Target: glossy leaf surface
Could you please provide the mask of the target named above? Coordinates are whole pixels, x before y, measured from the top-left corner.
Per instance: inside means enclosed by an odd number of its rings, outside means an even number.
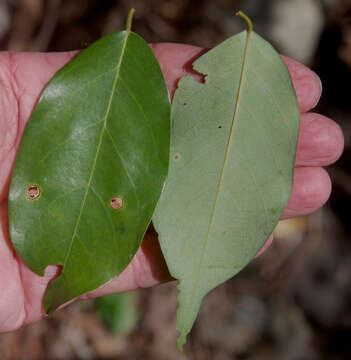
[[[299,128],[299,110],[295,93],[287,68],[280,57],[271,46],[254,32],[242,32],[224,42],[198,59],[193,65],[195,70],[205,76],[205,83],[199,83],[189,76],[181,79],[173,101],[172,119],[171,157],[169,175],[153,219],[168,266],[172,275],[179,280],[179,307],[177,317],[177,328],[180,333],[178,345],[182,347],[196,317],[203,296],[216,286],[239,272],[259,251],[279,220],[290,196]]]
[[[170,108],[168,92],[160,67],[148,44],[136,34],[129,30],[105,36],[82,52],[56,74],[45,89],[24,133],[13,175],[9,199],[10,231],[14,247],[23,260],[32,270],[41,275],[49,264],[61,265],[63,269],[61,275],[49,284],[45,297],[45,310],[52,310],[71,299],[99,287],[123,271],[135,254],[149,223],[163,186],[169,164]]]

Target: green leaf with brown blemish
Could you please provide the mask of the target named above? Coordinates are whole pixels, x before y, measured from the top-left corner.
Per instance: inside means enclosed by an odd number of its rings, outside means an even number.
[[[256,255],[272,232],[289,199],[293,178],[293,173],[299,129],[299,108],[289,73],[279,54],[264,40],[252,31],[249,20],[249,32],[243,32],[227,40],[194,62],[194,69],[205,76],[205,83],[196,82],[191,76],[186,76],[179,82],[172,106],[172,128],[170,168],[167,181],[153,218],[154,225],[159,234],[160,244],[171,273],[179,282],[179,307],[177,317],[177,328],[180,334],[178,344],[181,349],[194,322],[202,299],[207,292],[239,272]]]
[[[161,192],[168,171],[170,131],[170,106],[167,88],[159,65],[150,47],[142,38],[130,30],[131,14],[125,31],[112,34],[101,39],[83,51],[57,73],[44,90],[25,130],[14,169],[9,198],[9,210],[11,238],[16,250],[24,262],[35,272],[42,275],[49,264],[61,265],[63,269],[61,275],[49,284],[45,297],[45,311],[55,309],[62,304],[82,294],[97,288],[122,272],[134,256],[146,230]]]

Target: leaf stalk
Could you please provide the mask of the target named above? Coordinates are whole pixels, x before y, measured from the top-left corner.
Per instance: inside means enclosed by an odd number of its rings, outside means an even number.
[[[133,16],[135,12],[135,8],[131,8],[128,14],[127,20],[126,23],[126,29],[129,33],[131,31]]]
[[[251,33],[253,30],[253,24],[251,20],[244,12],[240,11],[236,13],[236,16],[238,16],[242,18],[247,24],[248,28],[248,33]]]

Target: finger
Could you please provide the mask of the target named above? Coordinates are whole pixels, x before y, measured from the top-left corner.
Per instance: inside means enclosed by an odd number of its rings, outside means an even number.
[[[185,75],[191,74],[201,78],[198,73],[197,76],[192,67],[192,63],[207,50],[202,48],[187,45],[168,43],[160,43],[151,45],[156,56],[162,67],[171,96],[173,96],[178,80]],[[322,90],[320,78],[315,73],[300,63],[287,57],[282,57],[288,67],[294,84],[301,112],[306,112],[316,106],[320,98]]]
[[[327,166],[337,161],[343,152],[344,144],[344,137],[339,125],[330,119],[318,114],[313,113],[301,114],[300,133],[296,158],[296,166]]]
[[[302,113],[306,112],[314,108],[318,103],[320,99],[322,92],[322,83],[318,75],[307,67],[297,61],[287,57],[283,56],[282,57],[288,68],[294,85],[300,109]]]
[[[311,213],[323,206],[330,196],[331,190],[331,181],[329,175],[323,168],[317,167],[302,167],[295,169],[294,180],[291,196],[287,206],[283,214],[282,219],[284,219],[299,216],[303,216]]]
[[[29,324],[39,320],[46,316],[43,305],[44,299],[44,295],[47,287],[50,281],[51,281],[60,275],[61,271],[60,266],[50,265],[45,269],[44,276],[40,276],[29,269],[22,261],[18,255],[17,260],[20,268],[24,290],[25,295],[25,299],[24,305],[26,312],[25,324]]]

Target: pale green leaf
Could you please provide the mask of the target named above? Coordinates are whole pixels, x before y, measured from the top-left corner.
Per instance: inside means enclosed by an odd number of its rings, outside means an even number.
[[[175,95],[172,110],[171,160],[168,178],[153,219],[168,266],[172,275],[179,280],[179,307],[177,317],[177,328],[180,334],[178,344],[181,349],[194,322],[202,299],[207,292],[239,272],[257,254],[276,225],[290,197],[299,128],[299,108],[289,73],[279,54],[268,43],[255,33],[250,31],[241,33],[227,40],[204,55],[193,64],[196,71],[205,75],[205,83],[199,83],[190,76],[182,78]]]

